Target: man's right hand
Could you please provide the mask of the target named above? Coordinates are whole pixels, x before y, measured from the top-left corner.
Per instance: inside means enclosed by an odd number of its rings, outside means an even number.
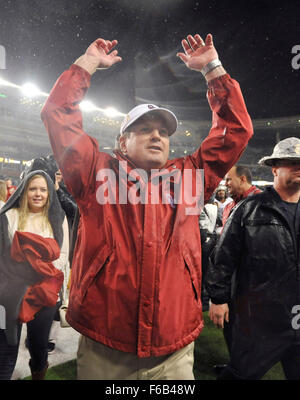
[[[83,55],[76,60],[74,64],[79,66],[86,70],[91,76],[98,68],[103,69],[109,68],[114,64],[121,61],[123,59],[117,55],[119,51],[115,50],[111,51],[117,44],[117,40],[110,41],[99,38],[92,43],[87,49],[84,55]]]
[[[229,323],[229,310],[228,305],[227,303],[221,304],[215,304],[211,303],[209,311],[209,316],[211,320],[216,326],[220,328],[224,328],[224,320]]]

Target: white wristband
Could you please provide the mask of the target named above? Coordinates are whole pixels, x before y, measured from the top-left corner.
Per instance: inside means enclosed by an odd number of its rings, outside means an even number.
[[[203,76],[205,76],[214,69],[222,65],[221,61],[219,59],[215,59],[207,64],[202,68],[200,72],[201,72]]]

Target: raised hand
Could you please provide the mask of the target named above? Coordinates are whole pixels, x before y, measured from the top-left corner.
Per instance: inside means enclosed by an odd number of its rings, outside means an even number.
[[[213,42],[213,38],[211,34],[206,35],[205,43],[199,34],[194,35],[196,36],[188,35],[187,40],[183,38],[182,42],[181,42],[185,53],[177,53],[177,56],[185,63],[187,67],[193,70],[200,71],[205,65],[214,60],[218,58],[218,54],[214,46]]]
[[[108,68],[114,64],[121,61],[122,59],[118,54],[118,50],[111,50],[118,44],[117,40],[106,40],[99,38],[92,43],[87,49],[84,55],[78,58],[75,63],[85,69],[92,75],[97,69]]]
[[[117,40],[110,41],[99,38],[90,45],[87,49],[85,54],[93,58],[98,61],[98,68],[108,68],[112,65],[122,60],[122,57],[117,56],[118,52],[117,50],[110,51],[118,44]]]

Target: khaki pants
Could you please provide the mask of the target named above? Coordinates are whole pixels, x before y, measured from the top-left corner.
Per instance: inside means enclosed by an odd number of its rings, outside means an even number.
[[[80,380],[194,380],[193,368],[194,358],[194,342],[183,348],[171,354],[157,357],[141,358],[134,354],[122,352],[111,348],[84,336],[80,336],[77,360],[77,379]]]

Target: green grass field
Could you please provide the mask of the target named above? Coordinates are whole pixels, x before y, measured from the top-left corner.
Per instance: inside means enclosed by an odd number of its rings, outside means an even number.
[[[217,329],[208,317],[208,312],[204,312],[205,326],[201,334],[195,342],[195,353],[194,372],[196,380],[215,380],[216,378],[212,367],[217,364],[223,364],[228,362],[228,353],[223,334],[221,329]],[[272,368],[264,377],[263,380],[281,380],[285,379],[280,362]]]
[[[222,332],[223,331],[214,327],[214,326],[208,317],[208,312],[204,312],[205,323],[205,327],[195,343],[195,356],[194,371],[196,380],[215,380],[216,378],[212,367],[216,364],[225,364],[228,360],[228,354]],[[47,380],[76,380],[76,360],[71,361],[54,367],[49,369],[46,376]],[[282,380],[285,378],[280,364],[277,364],[264,376],[263,380]]]

